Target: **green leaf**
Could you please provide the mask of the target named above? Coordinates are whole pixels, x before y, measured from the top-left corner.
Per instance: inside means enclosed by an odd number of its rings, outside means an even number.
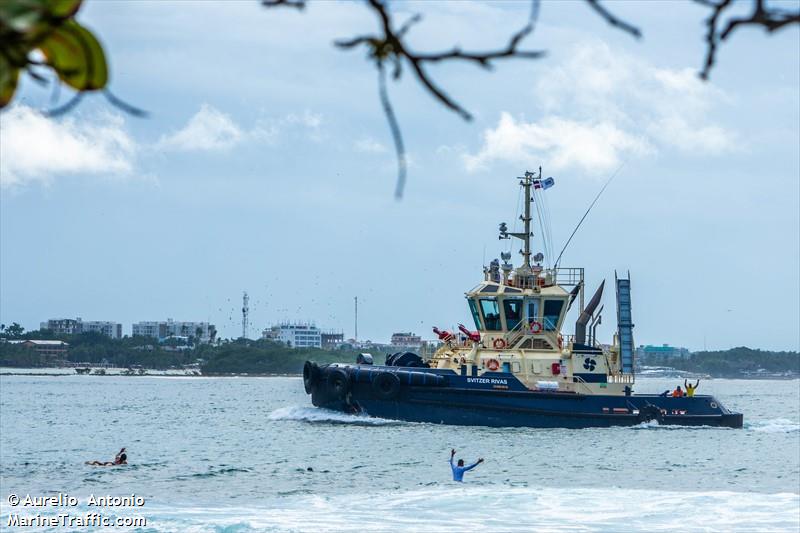
[[[46,18],[47,14],[42,3],[38,0],[0,0],[0,27],[9,29],[15,32],[24,34],[29,32],[36,26],[42,23]]]
[[[102,47],[92,33],[73,20],[67,20],[50,34],[39,46],[46,58],[48,64],[54,68],[63,82],[79,91],[85,91],[101,89],[105,87],[108,77],[107,67],[104,53]]]
[[[0,55],[0,108],[5,107],[11,100],[14,94],[16,88],[19,75],[19,69],[12,66],[4,56]]]
[[[45,0],[46,8],[52,16],[60,18],[67,18],[72,16],[77,12],[83,0]]]

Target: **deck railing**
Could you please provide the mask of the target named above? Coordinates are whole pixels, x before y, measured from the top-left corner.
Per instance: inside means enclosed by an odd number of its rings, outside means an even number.
[[[635,379],[633,374],[610,374],[607,379],[608,383],[621,384],[633,384]]]
[[[559,267],[554,270],[555,274],[555,283],[562,286],[575,286],[583,283],[584,279],[584,268],[580,267]]]

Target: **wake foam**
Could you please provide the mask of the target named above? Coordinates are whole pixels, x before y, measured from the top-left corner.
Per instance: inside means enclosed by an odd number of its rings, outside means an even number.
[[[687,524],[693,524],[708,532],[797,531],[800,527],[800,495],[789,493],[769,494],[726,492],[690,492],[644,491],[615,488],[575,489],[529,488],[501,486],[461,486],[455,483],[434,488],[408,491],[375,493],[370,496],[346,494],[331,496],[297,495],[273,500],[267,508],[151,508],[153,522],[158,522],[160,531],[278,531],[319,532],[408,531],[455,532],[480,530],[556,532],[569,531],[602,532],[648,532],[684,530]]]
[[[269,420],[276,421],[298,421],[310,423],[362,425],[369,426],[400,425],[407,424],[407,422],[370,417],[366,415],[348,414],[321,408],[296,406],[288,406],[274,410],[268,417]]]
[[[770,433],[789,433],[800,432],[800,424],[791,420],[783,418],[778,418],[774,419],[758,420],[750,422],[745,421],[745,428],[751,431]]]

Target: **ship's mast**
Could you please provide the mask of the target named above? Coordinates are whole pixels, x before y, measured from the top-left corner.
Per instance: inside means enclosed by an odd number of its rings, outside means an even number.
[[[524,243],[524,250],[522,254],[524,258],[524,264],[529,270],[531,267],[530,256],[531,258],[530,239],[532,235],[530,226],[532,218],[531,215],[531,204],[533,200],[531,193],[531,187],[533,183],[534,174],[526,171],[525,176],[520,182],[523,187],[525,196],[525,213],[522,219],[524,223],[524,233],[522,238]],[[541,167],[539,167],[539,178],[541,178]]]
[[[540,166],[538,175],[532,172],[526,171],[524,177],[520,177],[519,179],[525,195],[524,212],[520,217],[524,224],[524,232],[507,232],[507,225],[504,223],[500,225],[500,239],[506,239],[510,237],[515,237],[521,239],[524,244],[524,248],[520,252],[524,259],[524,263],[523,268],[528,272],[532,271],[531,258],[531,238],[533,234],[531,231],[531,223],[532,219],[531,212],[531,205],[534,201],[530,190],[534,184],[534,180],[540,180],[542,175],[542,170]]]

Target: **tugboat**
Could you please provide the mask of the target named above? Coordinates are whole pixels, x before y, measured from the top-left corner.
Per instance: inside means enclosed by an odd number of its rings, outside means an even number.
[[[388,355],[384,365],[375,365],[370,354],[360,354],[355,364],[319,365],[307,360],[303,372],[304,387],[314,406],[351,413],[416,422],[503,427],[553,427],[580,428],[636,425],[652,421],[666,425],[743,427],[743,414],[730,411],[711,395],[634,394],[634,351],[630,277],[615,277],[617,308],[617,329],[611,345],[598,344],[595,333],[601,320],[604,280],[584,307],[584,269],[543,265],[544,254],[531,252],[532,209],[535,205],[544,236],[549,225],[541,207],[544,191],[554,185],[553,178],[542,178],[541,166],[538,173],[528,171],[519,181],[524,197],[523,231],[511,232],[505,223],[500,224],[500,239],[522,239],[522,264],[516,268],[510,263],[511,253],[503,253],[483,269],[483,281],[465,295],[476,330],[460,324],[458,333],[433,327],[442,344],[427,360],[410,351]],[[562,326],[569,309],[578,302],[579,314],[573,335],[562,334]]]

